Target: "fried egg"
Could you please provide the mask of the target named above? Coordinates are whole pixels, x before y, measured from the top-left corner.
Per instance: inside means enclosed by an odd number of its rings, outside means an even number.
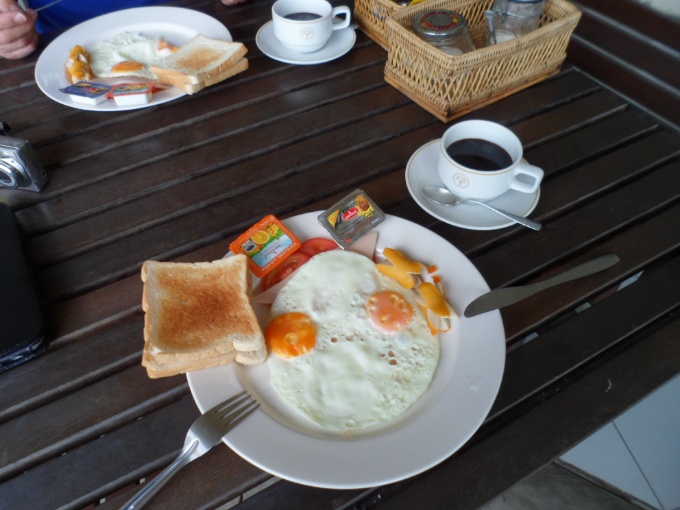
[[[334,250],[318,254],[297,270],[275,299],[271,311],[271,319],[264,334],[272,354],[268,360],[273,388],[287,405],[327,431],[346,434],[391,421],[406,411],[428,388],[438,363],[440,348],[438,338],[431,333],[424,317],[412,294],[392,279],[379,273],[373,261],[362,255],[342,250]]]
[[[139,33],[123,32],[115,37],[100,42],[92,51],[90,57],[90,66],[97,77],[107,78],[127,76],[133,76],[148,79],[157,79],[156,75],[150,71],[148,66],[156,64],[166,57],[172,54],[178,48],[158,37],[147,37]]]

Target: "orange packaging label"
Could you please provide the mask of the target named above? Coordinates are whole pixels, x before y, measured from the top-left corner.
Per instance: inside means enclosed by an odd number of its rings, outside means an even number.
[[[235,254],[243,253],[248,257],[250,269],[255,276],[261,278],[273,269],[301,246],[301,242],[273,215],[268,215],[250,228],[230,244],[230,250]]]

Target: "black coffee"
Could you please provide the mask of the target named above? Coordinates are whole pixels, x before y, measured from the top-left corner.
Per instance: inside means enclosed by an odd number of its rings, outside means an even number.
[[[449,156],[455,161],[468,168],[484,171],[494,171],[504,169],[512,165],[512,159],[506,150],[494,143],[486,140],[478,139],[461,139],[449,145],[446,150]]]
[[[309,21],[321,18],[321,15],[315,13],[303,12],[299,12],[297,13],[292,13],[284,16],[284,18],[291,20],[298,21]]]

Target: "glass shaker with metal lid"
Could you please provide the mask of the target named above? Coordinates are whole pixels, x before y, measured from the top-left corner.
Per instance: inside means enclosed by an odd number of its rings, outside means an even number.
[[[506,31],[512,33],[515,37],[519,37],[539,28],[540,18],[543,11],[544,4],[544,0],[494,0],[492,10],[494,17],[493,24],[495,30]]]
[[[450,10],[431,10],[419,14],[413,21],[412,26],[414,31],[419,37],[441,50],[450,55],[459,55],[475,50],[474,46],[467,29],[467,23],[465,19],[462,15]]]

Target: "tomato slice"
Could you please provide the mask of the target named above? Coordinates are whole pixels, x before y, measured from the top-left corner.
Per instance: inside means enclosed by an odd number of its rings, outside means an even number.
[[[325,238],[312,238],[303,242],[301,246],[297,251],[297,253],[302,253],[306,255],[310,258],[322,252],[338,249],[339,245],[333,240]]]
[[[262,291],[266,290],[284,279],[294,272],[299,267],[303,265],[310,260],[309,256],[303,253],[301,253],[299,249],[289,256],[262,278]]]

